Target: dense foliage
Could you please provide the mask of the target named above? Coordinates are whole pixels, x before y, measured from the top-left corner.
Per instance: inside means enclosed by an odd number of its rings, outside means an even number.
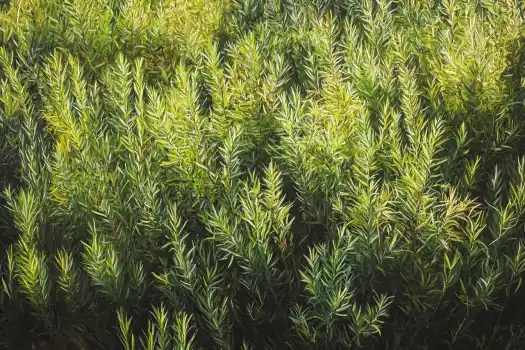
[[[525,348],[525,312],[523,279],[525,271],[525,10],[521,0],[13,0],[0,3],[0,257],[0,345],[15,349],[310,349]]]

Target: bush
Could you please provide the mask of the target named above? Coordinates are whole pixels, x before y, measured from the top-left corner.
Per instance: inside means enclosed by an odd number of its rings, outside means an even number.
[[[0,178],[1,196],[0,229],[2,291],[0,298],[1,345],[15,349],[311,349],[524,348],[525,196],[525,21],[523,3],[517,0],[376,0],[13,0],[0,5]]]

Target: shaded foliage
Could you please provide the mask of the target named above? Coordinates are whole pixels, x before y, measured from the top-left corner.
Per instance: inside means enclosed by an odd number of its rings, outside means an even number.
[[[174,0],[14,0],[0,4],[0,244],[1,248],[0,345],[9,348],[98,349],[316,349],[521,348],[525,346],[524,319],[525,217],[525,66],[523,2],[516,0],[371,1],[363,0]]]

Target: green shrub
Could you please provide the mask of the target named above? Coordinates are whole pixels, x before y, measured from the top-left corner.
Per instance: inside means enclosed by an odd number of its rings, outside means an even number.
[[[0,346],[16,349],[311,349],[524,348],[525,204],[525,3],[517,0],[169,0],[13,0],[0,4],[0,235],[2,291],[0,295]]]

